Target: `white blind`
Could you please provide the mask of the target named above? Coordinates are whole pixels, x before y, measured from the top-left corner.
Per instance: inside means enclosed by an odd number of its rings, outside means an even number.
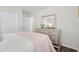
[[[17,14],[14,12],[4,11],[0,11],[0,20],[2,20],[2,32],[5,33],[16,32],[17,30]]]

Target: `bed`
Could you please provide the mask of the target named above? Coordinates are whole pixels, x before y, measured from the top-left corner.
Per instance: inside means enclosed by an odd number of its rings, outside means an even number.
[[[49,41],[49,37],[47,35],[33,32],[18,32],[16,33],[2,34],[3,38],[3,39],[0,43],[0,52],[55,52],[55,50],[50,40]]]

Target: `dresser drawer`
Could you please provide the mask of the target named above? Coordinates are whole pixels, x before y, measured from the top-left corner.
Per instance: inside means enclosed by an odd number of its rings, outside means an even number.
[[[50,39],[53,43],[53,41],[58,42],[58,39],[53,37],[50,37]]]
[[[58,44],[58,41],[54,40],[51,40],[52,43],[57,44]]]

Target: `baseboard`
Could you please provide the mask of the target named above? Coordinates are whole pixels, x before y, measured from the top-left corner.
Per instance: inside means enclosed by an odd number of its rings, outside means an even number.
[[[74,48],[71,47],[66,45],[61,45],[64,47],[75,50],[77,52],[79,52],[78,49]]]

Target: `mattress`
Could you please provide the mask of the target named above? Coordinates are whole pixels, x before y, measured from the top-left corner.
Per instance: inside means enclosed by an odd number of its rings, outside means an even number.
[[[20,36],[15,34],[16,33],[12,33],[8,34],[3,34],[3,39],[0,43],[0,52],[34,52],[34,48],[32,42],[31,43],[30,39],[26,38]]]

